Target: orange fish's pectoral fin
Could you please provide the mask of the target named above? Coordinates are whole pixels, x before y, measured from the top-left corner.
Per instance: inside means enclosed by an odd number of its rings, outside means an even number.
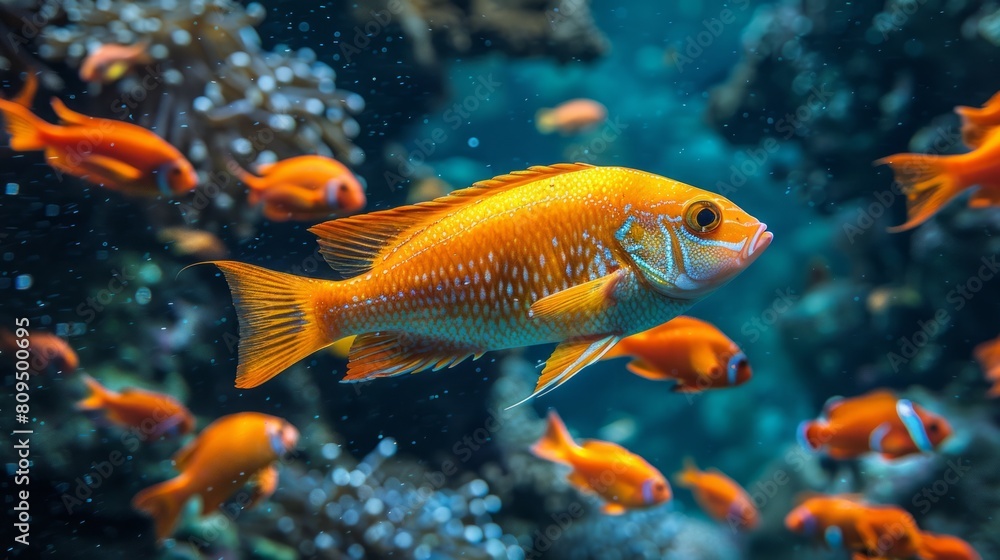
[[[370,270],[374,262],[386,249],[401,245],[421,231],[437,217],[480,199],[542,179],[588,169],[594,166],[582,164],[557,164],[549,166],[538,166],[478,182],[469,188],[453,191],[447,196],[413,205],[334,220],[314,226],[308,230],[318,236],[321,254],[335,271],[347,277],[354,276]]]
[[[667,379],[671,377],[659,371],[649,364],[640,359],[636,359],[626,364],[626,369],[633,374],[655,381],[661,381]]]
[[[63,124],[74,125],[90,125],[95,118],[69,109],[59,98],[53,97],[51,101],[51,106],[59,119]]]
[[[130,183],[137,181],[142,178],[143,174],[141,170],[129,164],[113,158],[96,154],[90,154],[82,158],[79,165],[82,170],[86,173],[92,173],[99,176],[112,179],[116,185],[126,186]]]
[[[560,386],[585,367],[597,361],[622,338],[616,334],[609,335],[596,335],[572,339],[559,344],[547,361],[533,393],[521,401],[507,408],[507,410],[524,403],[534,397],[542,395]]]
[[[972,195],[968,201],[969,208],[986,208],[1000,206],[1000,185],[981,185]]]
[[[272,496],[278,487],[279,475],[278,469],[272,465],[263,469],[254,475],[250,480],[251,489],[249,502],[245,509],[249,509]]]
[[[612,516],[617,516],[622,515],[626,512],[626,508],[620,504],[616,503],[609,503],[604,504],[601,509],[602,513]]]
[[[464,346],[448,341],[442,341],[401,332],[383,332],[358,335],[350,349],[347,373],[342,382],[353,382],[420,372],[427,370],[437,371],[444,368],[457,365],[470,357],[476,359],[483,354],[483,350]]]
[[[623,268],[605,276],[569,288],[539,299],[532,304],[529,311],[529,317],[539,320],[556,320],[565,316],[584,318],[601,313],[614,303],[616,288],[625,277],[626,273]]]

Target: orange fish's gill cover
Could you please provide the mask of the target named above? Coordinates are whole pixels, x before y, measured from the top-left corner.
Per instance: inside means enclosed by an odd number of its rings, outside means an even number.
[[[553,342],[560,343],[544,368],[534,394],[555,388],[601,357],[623,338],[667,321],[736,276],[761,255],[773,238],[766,226],[724,198],[666,178],[633,169],[563,164],[514,172],[430,202],[327,222],[313,228],[327,262],[347,280],[331,281],[302,278],[236,262],[216,262],[228,280],[237,305],[241,335],[237,387],[258,386],[302,358],[346,336],[359,335],[350,349],[347,382],[449,367],[487,351]]]

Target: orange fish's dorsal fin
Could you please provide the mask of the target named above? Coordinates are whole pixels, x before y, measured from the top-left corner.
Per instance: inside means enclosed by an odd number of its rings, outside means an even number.
[[[79,113],[70,109],[57,97],[53,97],[51,101],[51,105],[59,119],[63,124],[74,125],[88,125],[92,123],[94,119],[93,117]]]
[[[453,367],[470,357],[479,358],[484,351],[479,349],[459,346],[455,342],[439,341],[398,332],[381,332],[358,335],[350,348],[348,370],[343,382],[352,382],[419,372],[427,370],[437,371],[446,367]]]
[[[566,382],[574,375],[589,365],[597,361],[616,344],[620,341],[621,337],[615,334],[608,335],[596,335],[571,339],[560,343],[547,361],[533,393],[521,401],[507,408],[509,409],[521,404],[534,397],[542,395]]]
[[[88,397],[76,403],[76,410],[86,411],[99,410],[105,407],[112,399],[116,398],[120,394],[106,388],[95,379],[87,374],[83,374],[82,379],[91,392]]]
[[[27,78],[19,93],[12,99],[12,101],[26,108],[30,109],[37,91],[38,89],[38,77],[32,69],[28,69],[26,73],[27,74]]]
[[[700,472],[693,458],[687,455],[683,460],[683,468],[674,475],[678,485],[684,487],[691,487],[695,485],[697,474]]]
[[[550,461],[570,465],[573,456],[580,448],[574,441],[564,423],[556,411],[552,410],[547,416],[546,430],[536,443],[531,446],[530,450],[535,456]],[[579,486],[586,487],[586,480],[574,481],[571,474],[570,481]]]
[[[308,230],[319,237],[320,252],[333,269],[346,277],[355,276],[371,269],[381,254],[392,248],[402,246],[434,219],[442,216],[473,201],[535,181],[594,167],[588,164],[577,163],[534,167],[476,183],[469,188],[453,191],[449,195],[427,202],[325,222]]]
[[[542,320],[557,320],[560,316],[571,315],[585,317],[596,315],[604,311],[614,303],[614,292],[626,273],[620,269],[605,276],[565,289],[542,298],[534,302],[529,309],[529,317]]]
[[[891,390],[885,389],[879,389],[866,394],[851,398],[831,398],[824,406],[824,412],[823,416],[828,420],[833,420],[844,415],[850,415],[858,412],[862,412],[874,405],[885,404],[894,404],[898,398]]]

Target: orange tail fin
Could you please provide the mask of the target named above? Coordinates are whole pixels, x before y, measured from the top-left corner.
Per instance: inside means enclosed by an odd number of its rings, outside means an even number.
[[[225,275],[229,284],[238,316],[240,329],[239,358],[235,387],[250,388],[262,384],[305,357],[331,344],[343,336],[339,332],[327,333],[316,303],[319,294],[326,293],[331,282],[275,272],[264,268],[232,261],[212,261]]]
[[[675,479],[678,485],[684,487],[692,487],[695,485],[697,474],[700,472],[694,460],[690,457],[685,457],[683,461],[683,466],[682,470],[675,474]]]
[[[550,461],[568,464],[571,456],[579,446],[574,442],[565,425],[559,416],[555,411],[551,411],[548,416],[547,428],[545,433],[531,448],[532,453],[539,457]]]
[[[34,115],[29,109],[17,102],[0,99],[0,110],[6,122],[6,129],[10,137],[10,148],[16,151],[32,151],[41,150],[46,147],[46,140],[45,133],[53,126]]]
[[[889,165],[907,198],[908,220],[902,225],[888,228],[888,232],[899,232],[911,229],[926,221],[950,200],[962,192],[968,185],[961,184],[949,167],[948,163],[951,156],[940,156],[908,153],[889,156],[876,161],[876,165]]]
[[[144,489],[135,495],[132,501],[132,507],[153,517],[158,540],[163,540],[172,534],[179,519],[182,508],[191,495],[186,486],[186,479],[184,475],[180,475],[174,478]]]
[[[88,397],[76,403],[76,410],[86,411],[99,410],[104,408],[109,400],[117,394],[103,386],[95,379],[83,373],[82,378],[91,393]]]

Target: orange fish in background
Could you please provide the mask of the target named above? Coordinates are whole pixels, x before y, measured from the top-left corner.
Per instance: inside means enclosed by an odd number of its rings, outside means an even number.
[[[969,543],[957,537],[923,532],[920,541],[920,550],[918,555],[921,560],[981,560],[981,557]]]
[[[985,377],[987,381],[993,383],[992,387],[988,390],[987,395],[992,398],[1000,397],[1000,337],[984,342],[976,346],[973,352],[975,358],[984,372]]]
[[[149,44],[146,42],[129,45],[125,45],[109,43],[103,44],[93,50],[83,59],[79,71],[80,79],[85,82],[95,82],[110,83],[119,80],[132,68],[138,65],[149,63],[152,59],[148,53]]]
[[[699,470],[693,460],[686,458],[684,469],[675,475],[675,481],[679,486],[689,488],[701,508],[714,519],[727,523],[734,529],[747,530],[755,528],[759,523],[759,513],[748,493],[736,482],[717,469],[705,471]]]
[[[174,147],[151,131],[124,121],[91,117],[69,110],[58,98],[52,98],[52,106],[63,125],[50,124],[35,115],[22,104],[0,99],[0,111],[3,115],[10,138],[10,148],[16,151],[35,151],[44,150],[47,163],[58,171],[128,194],[152,196],[161,195],[170,196],[184,194],[195,188],[199,180],[191,163]]]
[[[567,479],[578,490],[597,494],[606,502],[601,511],[611,515],[619,515],[630,509],[653,507],[670,500],[672,496],[670,486],[663,475],[641,457],[614,443],[596,440],[584,440],[580,446],[574,442],[563,422],[554,410],[548,414],[547,432],[530,449],[539,458],[573,467]]]
[[[273,221],[286,221],[290,220],[307,221],[321,220],[335,214],[348,215],[362,210],[366,203],[366,197],[359,181],[347,167],[334,159],[317,155],[306,155],[286,159],[275,163],[259,165],[257,169],[259,177],[244,170],[237,165],[232,166],[233,173],[251,190],[247,201],[253,204],[262,203],[265,217]]]
[[[789,513],[785,519],[786,529],[810,538],[820,539],[833,549],[846,549],[852,552],[855,560],[867,558],[911,558],[917,555],[921,541],[921,534],[911,515],[903,509],[893,506],[868,505],[860,502],[854,497],[836,496],[816,496],[807,499]]]
[[[634,359],[625,366],[629,371],[652,380],[677,380],[673,390],[680,392],[699,392],[706,389],[724,388],[740,385],[751,378],[752,370],[744,353],[734,342],[710,323],[687,316],[679,316],[661,325],[625,338],[603,356],[602,360],[628,356]]]
[[[157,232],[158,239],[162,242],[172,244],[171,248],[175,254],[182,256],[193,256],[205,259],[211,259],[224,258],[228,253],[226,246],[215,234],[202,230],[179,227],[167,227]]]
[[[164,436],[180,436],[193,432],[195,425],[195,419],[192,413],[182,404],[167,394],[130,387],[117,392],[109,390],[89,375],[83,375],[83,380],[91,392],[90,396],[78,402],[76,406],[77,410],[100,412],[106,420],[117,425],[138,430],[142,433],[144,441],[159,439]]]
[[[359,335],[351,347],[346,382],[446,368],[489,351],[553,342],[560,343],[545,365],[534,394],[555,388],[609,351],[621,339],[669,320],[735,277],[763,253],[773,237],[766,226],[722,197],[654,174],[623,168],[562,164],[517,172],[480,183],[431,202],[327,222],[310,229],[319,236],[322,255],[347,280],[331,281],[293,276],[238,262],[216,261],[230,285],[241,327],[237,387],[256,387],[308,355],[346,336]]]
[[[79,365],[79,359],[76,353],[65,340],[50,332],[30,331],[27,337],[18,338],[13,331],[0,328],[0,350],[13,358],[18,349],[27,343],[30,356],[29,365],[33,373],[44,373],[51,367],[68,374],[76,370]],[[19,340],[27,339],[27,342],[19,344]]]
[[[976,148],[982,145],[992,130],[1000,125],[1000,91],[991,97],[982,107],[957,106],[954,111],[962,118],[962,133],[963,141],[969,148]]]
[[[605,106],[596,101],[588,99],[574,99],[563,103],[554,108],[544,108],[537,111],[535,117],[535,122],[537,130],[545,135],[557,131],[565,135],[576,134],[593,128],[604,122],[607,118],[607,110]]]
[[[174,455],[173,460],[179,473],[176,477],[140,491],[132,501],[133,507],[154,517],[157,538],[162,540],[173,532],[184,504],[195,495],[201,495],[203,516],[215,511],[249,482],[254,486],[247,496],[248,507],[271,494],[277,486],[278,475],[274,464],[297,445],[299,434],[296,428],[282,418],[251,412],[244,412],[221,417],[205,428],[196,438]]]
[[[943,417],[928,411],[906,399],[900,399],[890,390],[876,390],[867,394],[851,398],[836,398],[828,401],[820,418],[815,421],[805,421],[800,424],[797,433],[800,444],[807,449],[824,452],[834,459],[851,459],[870,452],[881,453],[884,458],[893,459],[916,453],[930,453],[952,433],[950,425]]]

